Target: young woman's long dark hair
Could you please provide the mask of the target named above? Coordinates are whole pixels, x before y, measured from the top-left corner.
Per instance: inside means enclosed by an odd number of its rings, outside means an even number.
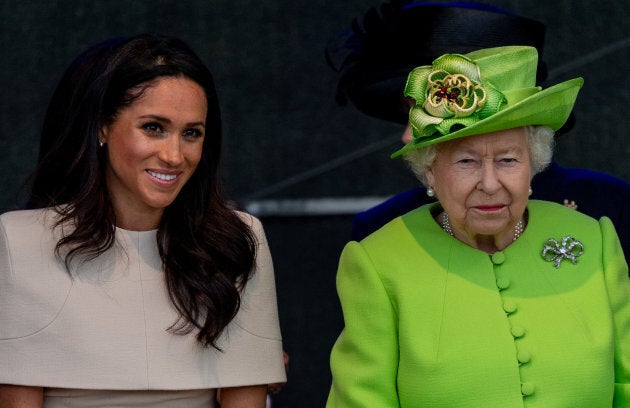
[[[72,260],[94,258],[113,246],[115,238],[116,219],[104,180],[108,149],[98,147],[99,130],[104,126],[112,123],[120,111],[136,99],[159,77],[183,76],[196,82],[204,89],[208,105],[205,140],[201,159],[196,170],[172,204],[165,209],[157,234],[157,242],[165,273],[165,279],[171,301],[180,314],[180,319],[171,326],[173,333],[184,334],[197,330],[197,339],[202,345],[217,347],[217,338],[235,315],[240,305],[240,292],[249,278],[254,266],[256,247],[255,238],[250,228],[231,208],[222,195],[218,169],[221,146],[221,126],[219,105],[211,72],[185,43],[175,38],[144,34],[126,39],[113,39],[92,47],[80,55],[67,69],[53,95],[44,121],[37,167],[31,179],[31,192],[27,206],[31,208],[55,207],[60,216],[57,227],[70,223],[74,228],[57,242],[56,252],[69,269]]]

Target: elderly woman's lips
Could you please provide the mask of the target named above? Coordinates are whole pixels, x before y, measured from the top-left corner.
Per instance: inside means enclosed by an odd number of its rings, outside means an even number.
[[[506,206],[502,204],[497,204],[499,205],[491,205],[477,206],[473,207],[475,208],[482,211],[496,211],[504,208]]]

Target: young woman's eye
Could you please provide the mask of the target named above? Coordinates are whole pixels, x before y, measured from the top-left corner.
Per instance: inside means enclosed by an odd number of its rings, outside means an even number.
[[[189,138],[198,138],[202,136],[203,134],[200,130],[195,128],[190,128],[192,129],[187,129],[183,132],[183,136]]]
[[[163,130],[162,126],[158,123],[154,122],[150,122],[143,125],[142,124],[142,128],[148,132],[153,133],[159,133],[163,131]]]

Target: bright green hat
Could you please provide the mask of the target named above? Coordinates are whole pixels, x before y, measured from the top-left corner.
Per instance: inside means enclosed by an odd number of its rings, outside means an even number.
[[[556,131],[565,123],[571,112],[578,92],[583,83],[583,78],[574,78],[543,90],[535,85],[538,55],[536,48],[525,46],[506,46],[479,50],[464,55],[456,54],[445,54],[435,60],[431,66],[420,66],[410,72],[403,95],[413,98],[417,103],[409,110],[409,122],[413,131],[413,140],[401,149],[392,154],[392,158],[421,147],[457,138],[509,129],[529,125],[545,125]]]

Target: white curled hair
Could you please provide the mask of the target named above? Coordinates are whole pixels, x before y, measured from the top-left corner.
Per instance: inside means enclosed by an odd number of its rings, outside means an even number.
[[[530,156],[530,162],[532,177],[546,168],[550,163],[552,158],[554,145],[554,131],[550,128],[546,126],[524,126],[527,137]],[[437,149],[435,144],[410,151],[403,155],[403,158],[414,174],[423,185],[428,187],[428,183],[426,175],[426,171],[433,163],[437,154]]]

